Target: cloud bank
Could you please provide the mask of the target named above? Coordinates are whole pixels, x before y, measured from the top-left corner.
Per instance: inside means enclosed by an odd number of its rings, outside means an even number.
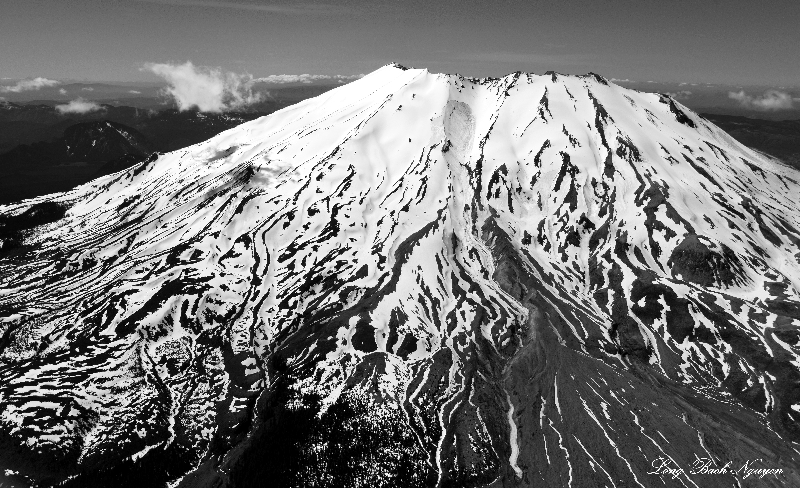
[[[169,85],[164,91],[175,100],[180,110],[188,110],[194,107],[204,112],[220,112],[239,109],[248,105],[259,102],[262,98],[261,93],[253,93],[252,88],[254,81],[251,75],[241,75],[230,72],[224,72],[220,69],[193,65],[190,60],[183,64],[155,63],[147,63],[144,68],[163,78]]]
[[[280,75],[272,75],[265,77],[252,80],[255,82],[274,84],[299,83],[309,84],[315,81],[330,81],[343,82],[355,80],[365,76],[364,74],[352,75],[317,75],[307,74],[293,75],[284,74]]]
[[[72,113],[79,114],[83,114],[95,111],[103,110],[104,108],[96,103],[80,98],[75,99],[69,102],[70,103],[55,106],[56,110],[63,114]]]
[[[749,109],[763,111],[770,111],[789,110],[793,108],[793,99],[788,93],[776,90],[768,90],[762,95],[756,97],[746,94],[744,90],[728,93],[729,98],[736,100],[742,107]]]
[[[0,87],[0,93],[18,93],[26,91],[34,91],[46,87],[51,87],[59,84],[60,82],[56,80],[52,80],[41,77],[31,79],[21,80],[14,85],[10,86],[4,86]]]

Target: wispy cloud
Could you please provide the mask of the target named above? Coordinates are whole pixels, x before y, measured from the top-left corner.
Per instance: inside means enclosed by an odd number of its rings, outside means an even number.
[[[777,90],[768,90],[762,95],[754,97],[745,93],[745,90],[737,92],[732,91],[728,93],[729,98],[736,100],[742,107],[754,110],[765,111],[770,111],[789,110],[793,108],[793,99],[788,93]]]
[[[73,100],[66,104],[56,105],[56,110],[63,114],[71,113],[82,114],[105,109],[97,103],[80,98],[77,99]]]
[[[611,78],[610,81],[616,83],[620,83],[620,82],[624,83],[629,82],[633,82],[633,80],[627,79],[623,79]]]
[[[91,92],[95,90],[94,89],[93,87],[84,87],[83,86],[82,91],[87,91]]]
[[[302,74],[296,75],[282,74],[280,75],[272,75],[265,77],[254,79],[253,82],[273,84],[300,83],[309,84],[318,81],[329,81],[344,82],[362,78],[365,74],[351,75],[322,75]]]
[[[60,82],[56,80],[53,80],[41,77],[23,80],[18,81],[15,85],[9,86],[4,86],[0,87],[0,93],[17,93],[25,91],[34,91],[46,87],[50,87],[58,85]]]
[[[65,95],[67,94],[67,90],[63,88],[62,88],[58,90],[61,95]]]
[[[141,94],[141,92],[136,90],[129,90],[128,93],[133,94]]]
[[[683,91],[673,92],[667,92],[667,96],[668,95],[677,100],[684,100],[690,98],[692,94],[692,92],[687,90],[681,90]]]
[[[252,86],[254,82],[251,75],[242,75],[230,72],[224,72],[220,69],[193,65],[191,61],[181,64],[157,63],[147,63],[144,68],[163,78],[169,85],[164,91],[175,100],[180,110],[188,110],[195,107],[204,112],[219,112],[238,109],[251,104],[259,102],[262,98],[261,93],[253,93]]]
[[[166,5],[189,7],[198,7],[228,9],[290,15],[316,15],[347,14],[358,13],[353,8],[336,5],[312,3],[298,3],[287,5],[281,5],[254,3],[246,3],[227,1],[201,0],[135,0],[144,3],[152,3]]]

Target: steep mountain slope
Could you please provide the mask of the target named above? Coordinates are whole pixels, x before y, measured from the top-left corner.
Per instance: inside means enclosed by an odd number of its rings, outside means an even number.
[[[0,350],[0,462],[9,483],[76,486],[705,486],[800,486],[800,400],[798,350],[800,335],[800,211],[796,205],[800,174],[744,147],[670,98],[620,88],[598,76],[526,75],[478,80],[387,66],[351,84],[63,194],[4,208],[16,240],[3,237]],[[34,227],[24,217],[43,204],[68,209],[62,219]],[[691,474],[691,464],[702,458],[731,472]],[[781,470],[753,474],[751,468]]]

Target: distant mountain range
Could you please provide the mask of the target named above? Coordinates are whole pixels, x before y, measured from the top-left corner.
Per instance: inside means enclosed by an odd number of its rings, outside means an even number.
[[[270,112],[210,114],[169,109],[158,112],[126,107],[103,106],[104,110],[67,118],[60,116],[51,106],[4,104],[0,106],[0,146],[5,152],[0,151],[0,203],[7,203],[44,194],[67,190],[100,176],[129,167],[143,160],[153,152],[167,152],[197,143],[244,122],[265,115]]]
[[[202,113],[195,111],[182,111],[172,108],[158,110],[144,109],[128,106],[99,105],[99,109],[85,113],[60,113],[53,104],[32,104],[0,103],[0,153],[6,152],[19,145],[52,140],[62,136],[66,128],[80,122],[106,120],[126,125],[139,131],[161,150],[168,151],[204,140],[220,131],[269,113],[289,105],[291,103],[275,101],[261,104],[260,110],[250,110],[246,112],[212,113]]]
[[[0,163],[13,166],[30,164],[47,165],[72,162],[95,162],[106,161],[128,155],[146,156],[153,151],[152,145],[146,137],[136,130],[122,124],[106,120],[77,123],[65,129],[64,136],[50,142],[40,142],[28,145],[23,144],[0,156]]]
[[[338,85],[320,84],[271,87],[263,101],[248,106],[237,112],[215,113],[202,113],[196,110],[180,111],[154,87],[120,86],[101,84],[71,84],[47,88],[31,93],[3,94],[16,101],[0,100],[0,204],[71,189],[96,177],[126,168],[144,159],[147,151],[168,152],[201,142],[223,131],[328,91]],[[115,131],[102,130],[93,135],[92,130],[102,126],[80,125],[86,122],[107,122],[130,134],[136,133],[143,145],[137,150],[125,149]],[[57,107],[74,97],[73,91],[92,101],[92,108],[82,113],[60,111]],[[69,138],[83,139],[94,145],[89,152],[68,142]],[[61,88],[65,89],[69,96],[59,94]],[[69,155],[65,149],[68,144],[73,149]]]

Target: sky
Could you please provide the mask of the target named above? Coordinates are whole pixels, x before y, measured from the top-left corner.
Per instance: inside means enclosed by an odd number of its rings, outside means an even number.
[[[154,63],[185,63],[218,68],[225,72],[247,73],[257,77],[299,73],[342,75],[368,73],[392,61],[434,72],[460,73],[469,76],[501,76],[517,70],[538,73],[552,70],[576,75],[591,71],[616,79],[795,87],[800,85],[800,0],[513,0],[420,0],[268,1],[246,0],[3,0],[0,22],[0,78],[36,78],[105,81],[146,81],[159,79],[150,67]]]

